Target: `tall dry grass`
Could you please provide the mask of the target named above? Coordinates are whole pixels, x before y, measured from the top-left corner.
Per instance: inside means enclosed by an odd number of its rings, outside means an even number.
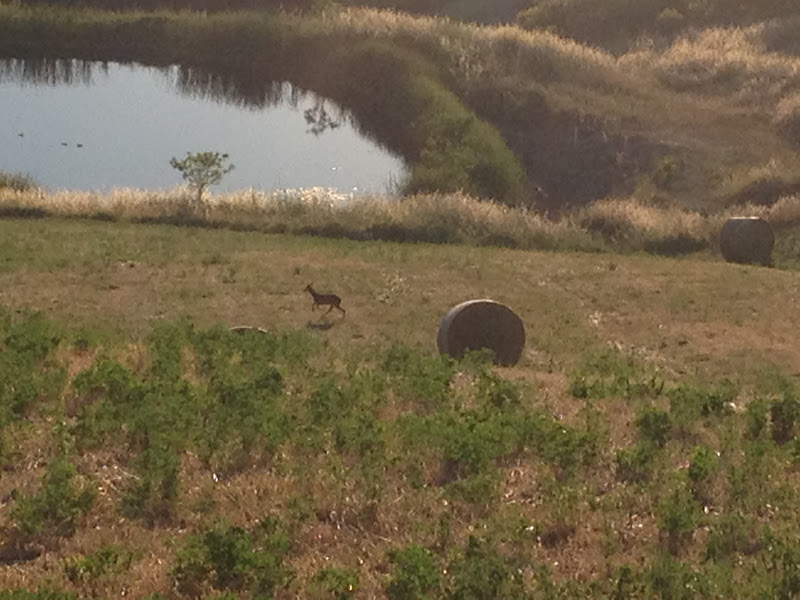
[[[785,96],[800,92],[800,57],[768,51],[762,37],[764,24],[745,28],[712,28],[681,38],[662,52],[652,49],[638,50],[620,57],[620,65],[655,73],[662,83],[673,89],[723,97],[749,107],[757,106],[772,112]]]
[[[88,218],[299,234],[355,239],[499,246],[522,249],[596,251],[642,251],[664,255],[680,255],[716,249],[718,231],[727,219],[734,216],[759,216],[769,221],[778,232],[800,227],[800,196],[786,196],[771,206],[748,205],[733,207],[711,214],[655,205],[635,198],[608,199],[565,213],[555,221],[528,210],[475,199],[462,194],[432,194],[393,198],[372,196],[354,197],[323,188],[281,190],[268,193],[252,190],[207,196],[203,214],[194,213],[189,209],[191,192],[184,188],[150,191],[117,188],[109,193],[61,191],[51,193],[38,189],[23,191],[0,187],[0,218],[37,217]]]
[[[451,69],[468,81],[480,76],[496,77],[511,74],[557,77],[579,77],[586,82],[604,81],[604,77],[615,68],[616,59],[608,53],[546,31],[528,31],[516,26],[482,26],[434,17],[420,17],[394,11],[368,8],[339,8],[325,11],[315,17],[302,17],[305,26],[333,33],[373,37],[402,39],[427,49],[436,48],[448,59]]]
[[[500,246],[533,249],[577,249],[591,251],[601,250],[603,245],[590,234],[567,220],[551,221],[534,212],[493,202],[481,201],[462,194],[440,194],[418,195],[401,198],[353,197],[322,188],[274,191],[268,193],[250,190],[229,194],[207,195],[202,214],[190,211],[190,190],[183,188],[152,191],[116,189],[108,193],[61,191],[50,193],[40,189],[21,192],[0,188],[0,215],[8,217],[37,217],[44,216],[169,223],[180,225],[316,235],[365,240],[376,239],[407,242],[453,243]]]

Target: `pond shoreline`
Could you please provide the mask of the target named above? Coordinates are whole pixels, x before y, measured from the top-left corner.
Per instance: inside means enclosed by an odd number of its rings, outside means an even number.
[[[170,158],[190,152],[220,149],[228,154],[235,168],[215,189],[225,192],[246,188],[269,190],[282,187],[332,187],[347,193],[385,193],[393,181],[398,186],[405,176],[402,161],[364,136],[347,113],[327,99],[280,82],[240,82],[237,87],[196,69],[78,61],[0,60],[0,110],[6,117],[0,125],[0,138],[10,140],[0,150],[0,162],[7,170],[26,173],[48,189],[93,189],[104,193],[118,187],[161,188],[174,186],[181,179],[169,165]],[[249,96],[242,91],[245,86],[251,91]]]

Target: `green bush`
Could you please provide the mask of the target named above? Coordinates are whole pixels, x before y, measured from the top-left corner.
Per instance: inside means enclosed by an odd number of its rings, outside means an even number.
[[[719,460],[716,452],[704,445],[700,445],[695,448],[692,454],[689,467],[687,472],[691,487],[692,492],[698,501],[704,503],[709,503],[713,501],[711,492],[713,479],[719,467]]]
[[[787,538],[779,536],[768,530],[764,537],[763,544],[767,547],[766,567],[772,576],[768,581],[768,589],[763,591],[764,597],[785,599],[796,598],[800,593],[800,545],[796,538]]]
[[[394,550],[389,553],[389,561],[394,569],[394,575],[385,590],[390,600],[432,600],[438,596],[441,584],[441,571],[432,553],[426,548],[416,545],[411,545],[398,550]]]
[[[746,420],[746,434],[749,439],[754,440],[760,439],[766,430],[769,420],[769,403],[762,399],[756,398],[747,405]]]
[[[346,600],[353,597],[359,588],[359,580],[357,572],[352,569],[340,567],[328,567],[317,572],[313,577],[310,584],[308,592],[310,598],[314,600]]]
[[[636,421],[637,426],[641,440],[652,444],[657,447],[663,447],[666,443],[672,428],[672,422],[670,417],[670,413],[653,407],[649,407],[642,411]]]
[[[521,396],[520,388],[515,384],[500,377],[490,371],[484,371],[479,374],[475,383],[475,391],[476,399],[489,407],[501,410],[508,409],[510,410],[519,407]]]
[[[616,475],[620,480],[631,483],[644,483],[650,480],[655,467],[654,463],[654,459],[656,452],[656,447],[653,443],[644,441],[629,449],[619,449],[616,453],[615,459],[616,463]]]
[[[146,393],[146,387],[127,369],[115,361],[101,361],[100,363],[79,373],[72,382],[74,388],[82,396],[76,424],[72,430],[79,445],[91,448],[100,446],[109,441],[113,441],[122,429],[129,414],[142,406]]]
[[[71,558],[66,558],[63,563],[64,572],[68,580],[73,583],[80,583],[91,582],[106,576],[127,570],[134,558],[134,554],[115,545],[111,545],[100,549],[90,554],[81,557]]]
[[[789,392],[787,391],[782,398],[771,403],[770,408],[770,413],[772,428],[772,436],[774,441],[779,444],[784,444],[792,439],[796,434],[796,425],[800,417],[800,404],[793,391]]]
[[[731,413],[730,404],[738,395],[738,389],[733,383],[727,380],[722,380],[714,390],[683,385],[669,390],[666,394],[670,402],[670,416],[674,424],[685,429],[702,417],[719,416]]]
[[[251,598],[271,598],[276,590],[287,584],[291,578],[291,572],[283,563],[291,547],[290,540],[275,518],[265,518],[257,527],[250,531],[238,527],[220,526],[202,535],[191,537],[185,546],[178,552],[177,563],[173,571],[179,589],[188,592],[198,589],[205,582],[209,580],[216,590],[228,590],[242,593]]]
[[[630,358],[610,349],[595,355],[586,357],[579,368],[570,375],[569,392],[573,397],[595,399],[611,397],[636,398],[654,398],[660,396],[665,384],[663,380],[654,374],[649,373]]]
[[[702,512],[701,507],[689,490],[683,485],[679,484],[657,504],[655,512],[660,530],[665,536],[667,548],[671,554],[677,555],[684,543],[690,538],[692,533],[699,523]]]
[[[487,470],[476,473],[462,476],[447,484],[446,489],[447,497],[477,506],[490,506],[498,500],[502,475],[499,470]]]
[[[47,396],[55,396],[62,390],[66,380],[66,373],[52,356],[61,339],[47,319],[42,314],[36,313],[27,315],[20,319],[14,319],[0,310],[0,429],[13,420],[19,419],[37,398]]]
[[[714,475],[717,470],[719,461],[716,452],[707,447],[702,445],[696,447],[693,452],[688,471],[688,476],[693,485],[699,485],[707,481]]]
[[[443,356],[439,355],[431,356],[417,349],[398,346],[393,346],[388,351],[383,361],[383,367],[390,376],[390,381],[393,385],[393,389],[405,399],[414,403],[423,411],[432,411],[443,407],[450,396],[450,382],[456,370],[454,362]]]
[[[58,456],[50,462],[42,482],[42,486],[38,494],[31,496],[24,496],[18,500],[16,506],[12,509],[11,514],[21,534],[26,538],[41,537],[70,537],[75,533],[79,520],[91,507],[95,498],[94,490],[87,486],[81,486],[76,483],[77,469],[65,456]]]
[[[519,561],[503,555],[494,543],[471,536],[461,554],[450,563],[448,571],[448,591],[445,597],[449,600],[522,600],[528,597],[523,580],[520,574],[522,565]]]
[[[682,562],[667,554],[659,554],[646,574],[649,586],[647,597],[664,599],[685,600],[701,596],[694,594],[699,586],[699,577],[689,564]]]
[[[752,532],[755,530],[755,524],[753,520],[741,514],[735,512],[733,513],[719,516],[709,523],[709,534],[706,541],[706,549],[705,556],[707,560],[717,561],[729,559],[740,553],[752,552],[755,545],[755,540]]]
[[[172,501],[177,458],[184,450],[192,450],[216,472],[237,472],[251,463],[251,459],[271,454],[290,437],[289,416],[282,411],[277,402],[284,390],[284,378],[275,361],[283,359],[294,361],[297,355],[305,356],[309,348],[291,336],[279,337],[266,334],[239,334],[219,328],[199,332],[185,322],[159,324],[148,337],[149,368],[146,373],[135,374],[117,363],[103,361],[78,375],[73,383],[80,396],[77,422],[73,430],[80,445],[92,447],[125,442],[135,451],[149,453],[136,461],[143,479],[129,493],[125,503],[136,512],[142,512],[144,505],[155,501],[164,508],[164,500]],[[190,378],[190,357],[194,359],[197,377]],[[149,508],[143,514],[154,514]]]
[[[134,482],[123,494],[121,510],[128,517],[147,519],[150,523],[169,520],[173,512],[179,496],[180,470],[180,458],[171,448],[160,446],[150,446],[136,460],[137,477]]]

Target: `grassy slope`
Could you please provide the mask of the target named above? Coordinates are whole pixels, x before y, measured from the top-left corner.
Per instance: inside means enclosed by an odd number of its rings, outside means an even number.
[[[468,298],[492,297],[513,307],[526,323],[528,343],[520,365],[496,373],[523,386],[523,405],[561,416],[565,425],[581,427],[583,402],[566,392],[574,368],[616,347],[621,365],[630,360],[674,385],[706,386],[728,377],[740,388],[734,401],[742,408],[772,369],[788,374],[800,373],[800,318],[791,309],[800,290],[796,272],[640,256],[557,254],[450,246],[336,241],[280,235],[47,219],[0,222],[0,303],[10,309],[40,309],[72,338],[89,335],[90,352],[73,351],[66,342],[58,353],[72,376],[102,357],[116,358],[140,374],[148,363],[140,342],[156,322],[187,316],[200,326],[249,324],[278,331],[301,330],[317,321],[303,288],[308,282],[341,295],[348,315],[326,330],[307,330],[317,343],[313,369],[295,390],[299,403],[319,376],[370,364],[393,344],[407,345],[433,355],[438,322],[451,305]],[[374,597],[388,581],[386,552],[411,543],[434,545],[443,518],[449,519],[450,545],[436,551],[452,559],[470,532],[483,530],[535,564],[549,565],[556,582],[615,579],[617,566],[652,567],[665,546],[654,513],[677,468],[699,442],[722,449],[726,472],[705,492],[716,511],[732,505],[755,524],[792,536],[794,510],[795,471],[780,453],[759,466],[783,484],[754,483],[745,501],[729,490],[740,452],[738,428],[745,416],[685,424],[655,464],[657,475],[646,486],[614,480],[614,451],[637,440],[635,416],[649,401],[613,392],[590,402],[603,431],[600,456],[583,476],[558,480],[527,454],[500,463],[502,499],[484,509],[457,501],[448,508],[446,488],[415,489],[392,474],[380,501],[377,522],[366,526],[360,517],[364,501],[358,462],[339,454],[283,455],[278,470],[252,465],[219,486],[211,485],[210,473],[190,452],[183,456],[177,516],[149,528],[143,520],[120,518],[117,504],[131,477],[125,447],[80,452],[75,460],[82,477],[93,477],[104,490],[74,536],[65,538],[37,559],[0,566],[0,588],[34,588],[42,583],[92,596],[117,594],[123,585],[136,597],[171,590],[177,548],[221,519],[247,527],[266,511],[292,526],[293,550],[289,561],[298,578],[279,597],[308,597],[313,573],[330,564],[356,569],[362,590],[355,597]],[[15,428],[9,439],[28,461],[6,464],[0,495],[12,509],[20,493],[32,494],[58,446],[58,403],[41,414],[34,410],[28,426]],[[135,554],[131,566],[68,583],[62,561],[83,557],[111,544]],[[707,534],[701,529],[681,542],[680,559],[700,569]],[[520,538],[519,523],[533,523],[541,535],[554,536],[543,544]],[[761,560],[760,553],[717,581],[736,581]],[[309,499],[312,516],[297,521],[292,502],[299,496]],[[390,420],[409,409],[402,403],[389,405],[381,418]],[[11,511],[0,512],[0,531],[12,533]],[[761,511],[764,502],[772,503],[783,517]],[[714,532],[721,517],[715,512],[706,518]],[[253,494],[267,494],[268,501],[255,502]],[[516,503],[530,493],[537,501]],[[67,412],[73,395],[64,394]]]
[[[3,302],[13,307],[43,310],[73,327],[100,328],[125,336],[146,334],[154,320],[188,316],[203,326],[219,323],[248,324],[278,329],[303,327],[312,317],[303,288],[309,282],[322,289],[333,288],[342,296],[352,318],[325,334],[335,344],[407,343],[433,351],[438,322],[448,307],[466,298],[491,297],[514,307],[528,324],[531,341],[526,363],[529,368],[554,361],[564,369],[574,367],[582,356],[575,348],[598,349],[612,342],[658,354],[663,364],[673,371],[715,376],[740,370],[752,357],[775,363],[788,372],[800,372],[792,341],[800,322],[782,311],[798,291],[794,272],[735,266],[720,263],[573,253],[541,253],[469,247],[344,241],[168,227],[74,221],[1,221],[3,259],[0,282]]]

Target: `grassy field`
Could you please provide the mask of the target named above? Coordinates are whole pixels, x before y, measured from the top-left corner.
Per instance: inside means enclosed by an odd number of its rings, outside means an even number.
[[[709,29],[662,44],[627,45],[615,55],[552,34],[323,4],[308,13],[149,13],[28,7],[0,2],[0,56],[18,59],[10,68],[52,70],[53,58],[182,64],[201,82],[225,81],[246,105],[257,104],[266,82],[287,80],[333,99],[352,112],[363,127],[407,159],[412,169],[407,191],[437,191],[396,198],[343,199],[324,190],[257,192],[207,197],[201,211],[187,211],[187,191],[46,192],[24,175],[0,174],[0,600],[132,597],[155,600],[259,598],[433,600],[589,598],[791,598],[800,596],[800,350],[797,130],[800,81],[791,22],[734,29]],[[499,369],[478,353],[457,362],[437,355],[435,339],[443,315],[461,300],[488,297],[509,305],[524,320],[528,342],[518,365]],[[769,219],[777,236],[773,268],[724,264],[716,239],[725,218],[754,214]],[[347,316],[313,313],[307,284],[341,296]],[[522,20],[532,27],[587,3],[542,3]],[[678,18],[653,1],[636,32]],[[231,332],[241,324],[265,331]]]
[[[156,598],[671,598],[790,597],[798,592],[798,396],[800,318],[792,311],[800,290],[797,271],[729,265],[718,261],[600,253],[543,252],[465,246],[368,242],[90,220],[49,218],[0,221],[0,562],[0,587],[9,598],[113,597]],[[518,366],[494,369],[476,355],[458,363],[438,358],[434,342],[441,317],[457,302],[487,296],[512,306],[526,324],[527,345]],[[319,318],[303,288],[309,283],[342,296],[347,317]],[[261,326],[270,334],[233,334],[228,326]]]

